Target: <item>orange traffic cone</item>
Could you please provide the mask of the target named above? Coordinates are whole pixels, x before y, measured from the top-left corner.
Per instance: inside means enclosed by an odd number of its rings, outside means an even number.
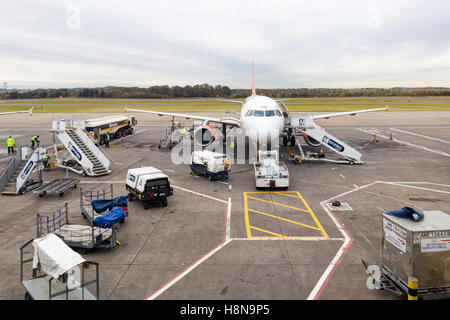
[[[390,132],[389,139],[389,140],[393,140],[392,136],[392,132]]]

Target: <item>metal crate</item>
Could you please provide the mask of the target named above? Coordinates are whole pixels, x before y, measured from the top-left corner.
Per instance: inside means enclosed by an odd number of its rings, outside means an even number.
[[[403,281],[407,283],[409,277],[416,277],[419,281],[419,288],[440,287],[446,287],[450,286],[450,215],[440,211],[424,211],[424,218],[418,222],[383,214],[382,225],[383,229],[382,244],[382,265],[398,276]]]

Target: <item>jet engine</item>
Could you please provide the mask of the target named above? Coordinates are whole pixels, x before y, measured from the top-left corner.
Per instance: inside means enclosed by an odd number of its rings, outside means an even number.
[[[214,128],[208,125],[202,125],[197,128],[194,132],[194,142],[200,146],[205,147],[209,145],[215,140],[215,135],[214,137],[215,132]]]
[[[304,139],[307,144],[313,147],[319,147],[321,144],[322,143],[318,141],[309,136],[304,132],[303,131],[303,135],[302,133]]]

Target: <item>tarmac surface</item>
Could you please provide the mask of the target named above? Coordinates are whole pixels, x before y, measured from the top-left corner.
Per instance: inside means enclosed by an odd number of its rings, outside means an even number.
[[[113,142],[107,152],[113,160],[112,174],[100,177],[82,177],[70,171],[70,176],[81,180],[80,184],[60,197],[39,197],[31,192],[21,196],[0,196],[0,289],[0,299],[23,299],[25,291],[20,282],[20,247],[36,236],[36,213],[47,214],[55,211],[68,203],[70,223],[87,225],[87,221],[81,217],[79,190],[101,190],[113,185],[115,195],[126,195],[124,184],[127,170],[139,166],[153,166],[162,170],[169,176],[174,192],[166,207],[155,206],[145,211],[139,201],[129,202],[129,215],[119,229],[120,246],[109,249],[94,249],[81,253],[85,259],[100,263],[100,299],[264,299],[268,300],[339,299],[360,299],[367,300],[400,299],[388,291],[370,290],[366,287],[367,274],[360,259],[374,265],[381,263],[382,213],[408,206],[422,211],[439,210],[450,213],[450,112],[430,112],[379,112],[321,120],[320,125],[361,152],[365,165],[350,165],[325,162],[295,164],[289,161],[286,149],[281,150],[281,159],[289,167],[290,185],[289,190],[264,192],[256,189],[250,165],[232,165],[232,172],[227,182],[209,181],[205,177],[191,176],[188,164],[176,165],[171,162],[171,151],[156,148],[162,133],[169,124],[170,118],[144,114],[135,114],[138,120],[135,134]],[[0,140],[5,141],[11,134],[19,145],[30,145],[29,138],[36,134],[40,136],[41,146],[52,146],[51,120],[64,118],[69,115],[36,113],[31,118],[26,114],[0,116]],[[45,182],[64,177],[65,170],[58,168],[42,173]],[[0,169],[9,163],[5,147],[0,152]],[[333,200],[340,200],[343,210],[337,210],[328,205]],[[75,114],[76,119],[97,117],[101,114]],[[376,129],[378,142],[370,142]],[[334,158],[332,151],[324,150],[327,157]],[[388,140],[391,132],[394,140]]]

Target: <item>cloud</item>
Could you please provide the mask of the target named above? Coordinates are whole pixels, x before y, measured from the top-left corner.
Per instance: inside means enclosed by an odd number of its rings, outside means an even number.
[[[213,1],[209,0],[183,1],[92,1],[44,0],[40,1],[4,0],[0,6],[0,32],[2,39],[0,50],[0,81],[7,81],[9,87],[63,87],[111,85],[146,86],[162,84],[177,85],[204,83],[229,85],[234,88],[248,88],[250,84],[250,60],[255,59],[256,85],[263,88],[284,87],[315,87],[420,86],[425,85],[450,86],[446,71],[450,66],[450,40],[446,31],[450,29],[449,8],[448,1],[274,1]]]

